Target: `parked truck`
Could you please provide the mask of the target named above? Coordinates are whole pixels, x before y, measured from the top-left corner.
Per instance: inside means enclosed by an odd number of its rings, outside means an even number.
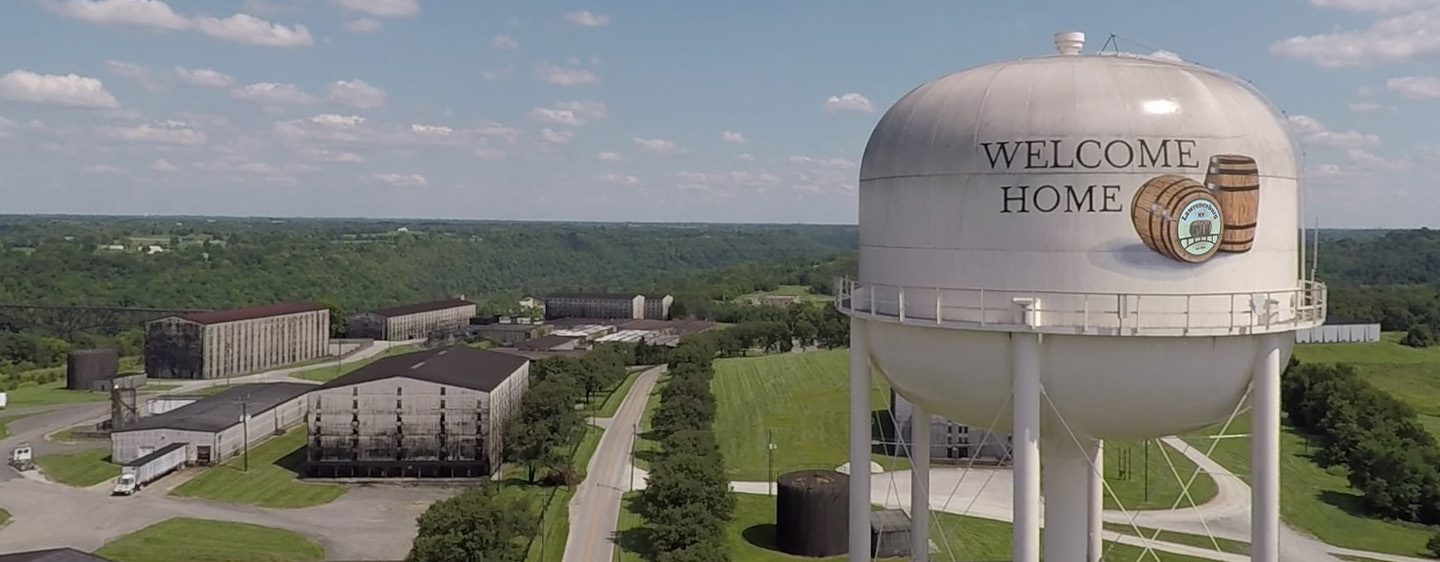
[[[31,447],[28,443],[21,443],[12,449],[6,463],[17,470],[22,472],[32,470],[35,468],[33,460],[33,451]]]
[[[164,476],[184,466],[187,459],[187,443],[172,443],[122,466],[122,470],[112,490],[112,495],[131,495]]]

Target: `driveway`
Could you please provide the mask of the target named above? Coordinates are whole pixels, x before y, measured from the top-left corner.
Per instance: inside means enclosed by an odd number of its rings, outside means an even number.
[[[666,367],[660,366],[645,371],[638,376],[613,418],[595,421],[596,425],[606,428],[589,463],[585,480],[579,485],[569,505],[570,526],[563,558],[564,562],[590,562],[611,560],[614,555],[614,539],[624,493],[630,490],[631,452],[633,429],[640,421],[650,394]]]

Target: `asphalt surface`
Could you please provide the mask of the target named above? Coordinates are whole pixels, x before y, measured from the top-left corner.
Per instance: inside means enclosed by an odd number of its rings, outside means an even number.
[[[171,497],[165,493],[184,479],[202,471],[193,470],[161,480],[157,485],[130,497],[109,497],[107,483],[85,490],[46,482],[38,472],[21,474],[6,466],[0,466],[0,506],[12,514],[11,522],[0,529],[0,553],[69,546],[91,552],[118,537],[169,518],[186,517],[257,524],[294,531],[319,542],[326,550],[327,558],[337,560],[398,560],[407,555],[416,532],[416,518],[433,502],[455,494],[453,489],[391,485],[353,488],[335,502],[306,509],[284,510]],[[43,436],[59,430],[108,417],[108,403],[100,402],[44,407],[6,409],[5,415],[28,415],[8,425],[12,436],[0,441],[0,454],[8,454],[13,445],[28,441],[40,455],[90,447],[104,447],[106,443],[71,445],[48,442]],[[318,367],[312,365],[223,380],[188,381],[166,394],[181,394],[214,385],[287,380],[293,372]],[[362,360],[403,342],[377,342],[344,358],[345,363]]]
[[[563,562],[600,562],[613,560],[617,526],[624,493],[630,490],[631,450],[634,428],[642,418],[648,398],[665,367],[655,367],[640,374],[621,404],[613,418],[592,421],[605,429],[596,450],[589,463],[585,480],[578,486],[569,506],[570,527],[563,558]]]

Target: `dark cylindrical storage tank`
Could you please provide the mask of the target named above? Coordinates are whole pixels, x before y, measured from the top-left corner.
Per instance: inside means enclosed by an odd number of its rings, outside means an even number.
[[[845,554],[848,550],[848,475],[833,471],[814,470],[788,473],[779,477],[776,501],[776,544],[781,551],[791,555],[811,557],[827,557]]]
[[[66,374],[66,388],[72,390],[91,390],[96,382],[114,378],[118,372],[119,362],[118,350],[113,349],[86,349],[72,351],[67,355]]]

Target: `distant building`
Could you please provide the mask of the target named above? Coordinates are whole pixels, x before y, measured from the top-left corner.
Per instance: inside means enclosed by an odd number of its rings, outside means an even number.
[[[187,462],[204,465],[221,463],[242,451],[246,443],[253,445],[304,421],[306,408],[305,394],[318,387],[312,384],[281,382],[238,385],[221,392],[139,420],[132,424],[112,431],[112,462],[123,463],[132,461],[173,443],[187,443]]]
[[[173,378],[186,379],[217,378],[250,373],[320,357],[327,353],[330,336],[330,313],[328,308],[317,303],[297,302],[230,310],[206,312],[161,318],[147,324],[144,352],[145,371],[151,378]]]
[[[311,477],[485,477],[502,463],[504,423],[518,412],[520,400],[528,387],[530,362],[526,358],[461,345],[384,358],[322,385],[310,395],[310,434],[305,471]]]
[[[598,293],[568,293],[547,296],[544,300],[546,318],[645,319],[668,319],[670,308],[673,302],[673,297],[669,295],[657,295]]]
[[[526,296],[518,301],[519,306],[523,309],[528,309],[543,308],[544,304],[542,300],[530,296]]]
[[[754,302],[759,305],[770,306],[787,307],[800,302],[800,297],[795,295],[786,295],[771,294],[755,297]]]
[[[553,335],[548,335],[539,338],[519,343],[515,347],[520,350],[531,351],[571,351],[579,349],[588,349],[584,339],[571,336]]]
[[[480,339],[491,341],[504,345],[513,345],[545,335],[547,327],[539,324],[493,323],[492,324],[474,325],[470,326],[470,333]]]
[[[436,333],[454,332],[468,326],[470,319],[476,316],[477,304],[461,298],[398,306],[357,314],[347,320],[347,333],[348,338],[358,338],[397,341],[427,338]]]
[[[973,459],[987,462],[1009,464],[1012,449],[1010,436],[1004,433],[988,431],[982,428],[951,421],[933,414],[929,420],[915,420],[914,405],[891,390],[891,405],[890,412],[896,431],[894,446],[897,454],[906,453],[913,442],[913,432],[919,430],[930,430],[930,459],[935,460],[952,460],[956,461]],[[919,452],[909,452],[913,456]]]

